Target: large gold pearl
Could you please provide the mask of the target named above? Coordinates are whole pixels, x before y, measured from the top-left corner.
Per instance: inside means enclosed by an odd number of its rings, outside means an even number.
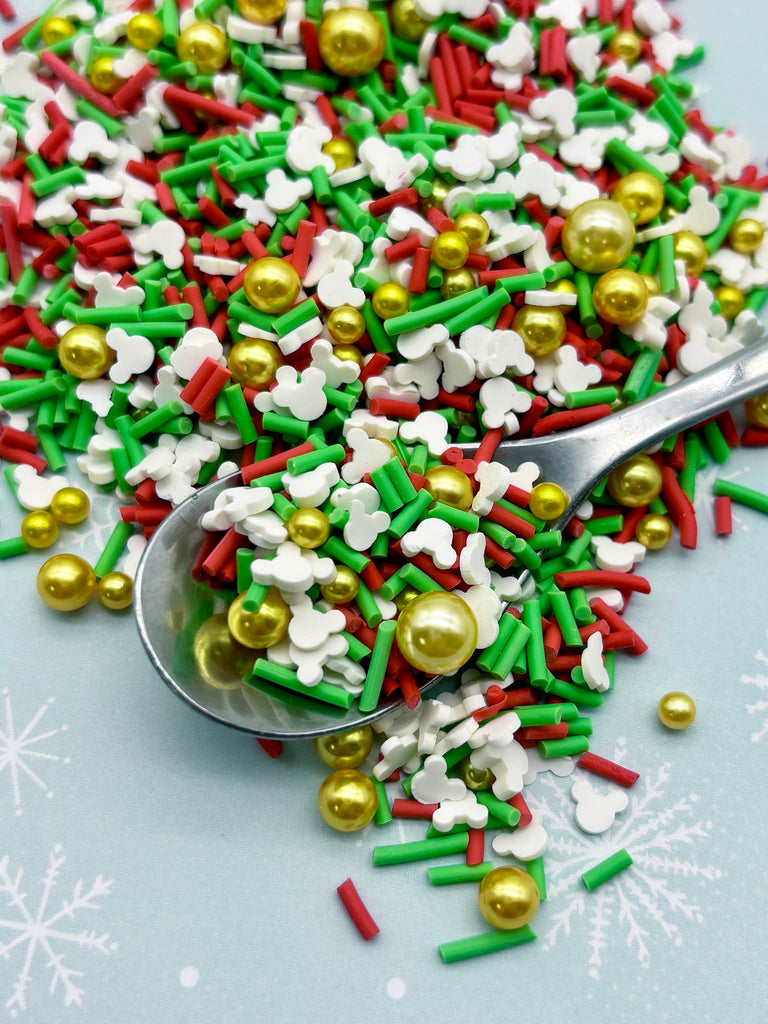
[[[390,15],[393,31],[396,37],[407,42],[416,43],[420,42],[431,23],[421,18],[415,8],[414,0],[395,0],[390,9]]]
[[[696,715],[696,707],[692,697],[680,691],[674,691],[664,695],[658,703],[657,712],[660,720],[668,729],[679,730],[687,728],[693,723]]]
[[[55,516],[50,512],[42,510],[35,510],[28,513],[22,521],[20,528],[20,534],[27,546],[36,549],[43,549],[49,547],[56,541],[59,531],[59,525]]]
[[[590,273],[602,273],[617,268],[625,261],[632,251],[635,239],[634,222],[620,203],[605,199],[594,199],[581,204],[570,213],[563,226],[561,239],[564,253],[571,264]]]
[[[113,571],[104,575],[99,581],[97,587],[97,597],[103,606],[111,610],[124,610],[132,605],[133,597],[133,581],[131,577],[121,571]]]
[[[539,890],[532,876],[526,871],[518,867],[504,866],[492,870],[481,881],[478,893],[478,904],[483,917],[492,925],[498,929],[509,930],[520,928],[529,923],[537,913],[540,901]]]
[[[87,494],[79,488],[69,486],[60,489],[54,495],[51,502],[51,512],[59,522],[68,525],[74,525],[83,521],[88,515],[90,508],[90,501]]]
[[[356,597],[360,586],[360,579],[356,572],[343,564],[336,564],[336,575],[333,581],[327,584],[321,585],[320,590],[324,599],[330,603],[337,604],[348,604]]]
[[[409,664],[429,675],[452,674],[467,662],[477,647],[477,622],[469,606],[458,596],[446,591],[431,591],[420,595],[408,604],[397,619],[396,636],[398,647]]]
[[[187,27],[177,39],[177,53],[180,61],[193,63],[197,73],[203,75],[210,75],[222,70],[229,60],[230,47],[226,34],[217,26],[209,22],[196,22]]]
[[[526,352],[535,358],[542,358],[556,351],[564,340],[567,328],[564,316],[558,307],[523,306],[516,313],[513,322],[513,330],[518,333],[523,340]]]
[[[269,25],[278,21],[283,15],[287,8],[288,0],[236,0],[236,5],[239,13],[247,20],[255,24]]]
[[[301,548],[308,549],[314,549],[325,543],[330,534],[331,527],[327,516],[318,508],[306,507],[308,508],[300,508],[292,514],[286,525],[290,539]]]
[[[635,536],[639,543],[643,544],[648,550],[659,550],[664,548],[672,538],[672,524],[667,516],[656,513],[647,513],[640,518],[635,529]]]
[[[286,311],[295,303],[301,288],[301,280],[292,265],[277,257],[262,257],[249,264],[244,275],[243,286],[246,298],[260,312],[276,315]]]
[[[684,262],[687,273],[693,276],[698,276],[704,271],[708,258],[707,248],[702,238],[691,231],[684,230],[674,235],[674,257]]]
[[[73,22],[67,18],[57,16],[53,16],[46,19],[43,24],[41,32],[42,39],[46,46],[50,46],[69,38],[76,33],[76,28]]]
[[[317,798],[318,809],[324,821],[333,828],[339,831],[348,832],[358,831],[367,825],[375,814],[378,802],[377,791],[371,779],[354,768],[342,768],[329,775],[320,786]]]
[[[759,249],[763,242],[765,232],[762,223],[753,218],[743,218],[736,221],[730,230],[728,239],[733,249],[742,254],[748,255],[753,253]]]
[[[664,205],[664,191],[662,183],[654,176],[646,172],[633,172],[620,179],[613,188],[612,199],[624,207],[636,225],[643,225],[658,216]]]
[[[236,641],[246,647],[253,649],[263,649],[273,646],[283,639],[287,631],[291,616],[290,608],[275,587],[270,587],[258,611],[249,612],[242,608],[246,593],[240,594],[233,602],[229,609],[227,616],[228,627]]]
[[[748,420],[752,425],[762,429],[768,429],[768,391],[752,397],[745,402],[745,410]]]
[[[469,245],[464,235],[457,231],[450,230],[442,232],[433,240],[431,248],[432,259],[441,269],[452,270],[463,266],[469,255]]]
[[[471,271],[465,267],[461,267],[454,270],[446,270],[443,275],[443,280],[440,286],[440,295],[446,300],[471,291],[477,286],[473,275]]]
[[[332,352],[335,357],[341,361],[348,361],[356,363],[361,369],[364,365],[364,358],[362,353],[353,345],[338,345],[333,348]]]
[[[330,156],[334,162],[336,171],[346,169],[355,165],[356,161],[356,150],[354,145],[348,138],[340,136],[336,136],[322,146],[322,151],[324,155]]]
[[[405,314],[409,307],[409,294],[406,288],[395,282],[386,282],[377,286],[371,298],[373,308],[378,317],[385,320]]]
[[[616,269],[603,274],[596,283],[593,289],[593,302],[597,315],[609,323],[620,325],[626,325],[634,323],[644,315],[648,304],[648,290],[642,275],[627,269]]]
[[[320,28],[318,42],[322,58],[331,71],[342,77],[353,77],[367,74],[373,71],[383,59],[385,46],[385,33],[382,25],[371,11],[358,8],[342,8],[324,17]]]
[[[365,331],[365,321],[359,310],[349,305],[342,305],[334,309],[329,313],[326,326],[334,341],[341,345],[354,345],[362,336]]]
[[[37,591],[44,603],[54,610],[67,612],[76,610],[87,604],[96,590],[96,578],[93,568],[83,559],[76,555],[63,553],[52,556],[41,567],[37,576]]]
[[[212,616],[201,624],[196,631],[192,646],[193,658],[199,674],[206,683],[218,689],[227,690],[238,689],[246,677],[252,672],[259,651],[245,647],[235,640],[229,628],[226,613],[222,612]]]
[[[373,746],[373,729],[368,725],[363,725],[342,733],[315,738],[314,743],[315,749],[319,757],[325,764],[334,769],[352,769],[363,763],[368,756]]]
[[[638,35],[631,31],[620,31],[613,36],[608,45],[608,52],[617,59],[629,63],[638,59],[642,52],[642,41]]]
[[[490,232],[490,227],[484,217],[474,211],[467,211],[459,215],[454,222],[455,230],[464,236],[469,246],[470,250],[474,251],[480,248],[487,242]]]
[[[58,358],[63,369],[74,377],[85,380],[100,378],[111,366],[115,357],[115,351],[106,343],[106,332],[96,325],[79,325],[69,329],[58,343]]]
[[[227,361],[227,365],[232,374],[232,380],[243,386],[258,390],[265,390],[275,379],[277,369],[283,365],[283,356],[276,344],[266,339],[245,338],[233,345]]]
[[[126,34],[129,42],[136,48],[143,51],[149,51],[159,46],[163,39],[164,32],[162,22],[154,15],[147,13],[139,13],[131,17],[126,28]]]
[[[96,59],[91,66],[89,73],[90,82],[98,91],[106,95],[114,95],[126,81],[115,73],[113,57],[105,55]]]
[[[646,285],[649,297],[659,296],[660,292],[660,286],[658,280],[653,275],[647,274],[641,274],[641,276]]]
[[[607,487],[610,494],[619,504],[630,507],[646,506],[659,495],[662,485],[661,471],[653,459],[644,454],[637,454],[613,470],[607,479]]]
[[[735,319],[743,310],[745,306],[746,300],[744,293],[740,288],[724,285],[715,289],[713,294],[720,307],[720,314],[727,319]]]
[[[564,514],[568,506],[568,497],[560,486],[551,482],[543,482],[536,485],[531,491],[528,504],[531,513],[538,518],[548,521],[554,521]]]
[[[431,495],[434,501],[465,511],[470,510],[474,496],[473,488],[468,476],[461,470],[454,466],[441,464],[430,469],[425,473],[426,488]]]
[[[467,788],[475,792],[486,791],[490,789],[496,780],[494,773],[488,768],[482,769],[477,767],[472,764],[471,757],[467,756],[456,766],[456,774],[465,784]]]

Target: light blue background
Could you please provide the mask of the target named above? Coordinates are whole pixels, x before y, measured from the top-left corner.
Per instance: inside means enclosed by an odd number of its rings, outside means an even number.
[[[485,931],[470,887],[430,888],[424,864],[373,870],[372,846],[422,836],[423,825],[407,822],[346,837],[324,827],[314,809],[316,791],[325,774],[309,744],[290,747],[273,763],[252,739],[211,723],[182,705],[151,672],[129,616],[109,615],[98,603],[73,616],[58,616],[40,604],[33,584],[43,553],[3,563],[0,602],[4,636],[0,689],[0,732],[7,731],[6,700],[11,703],[16,734],[46,707],[34,730],[33,757],[25,758],[44,784],[21,777],[17,808],[11,770],[0,770],[0,865],[23,873],[20,889],[33,916],[39,908],[49,857],[55,849],[64,857],[44,917],[58,912],[80,880],[86,893],[98,876],[111,881],[111,891],[57,925],[65,935],[53,945],[81,975],[82,1005],[65,1008],[61,987],[52,993],[48,956],[38,949],[31,962],[26,1011],[5,1008],[24,961],[18,948],[0,963],[0,1019],[91,1024],[217,1024],[261,1022],[495,1022],[520,1017],[531,1023],[675,1021],[679,1024],[763,1019],[768,993],[764,962],[768,893],[767,738],[756,740],[768,712],[749,712],[768,685],[768,664],[757,653],[768,650],[768,523],[759,513],[738,509],[733,537],[716,540],[710,525],[710,468],[699,483],[700,549],[693,553],[674,548],[649,557],[642,569],[654,586],[651,597],[634,597],[627,619],[651,646],[644,658],[620,657],[616,692],[595,717],[592,749],[609,757],[625,737],[625,763],[642,773],[632,797],[641,801],[663,765],[664,779],[643,807],[629,808],[606,839],[581,838],[573,854],[589,866],[619,846],[658,857],[634,876],[662,886],[679,909],[659,890],[659,913],[639,908],[648,964],[641,963],[610,888],[586,898],[567,935],[550,944],[545,937],[581,890],[578,883],[545,904],[533,924],[539,941],[514,951],[447,967],[438,961],[437,944]],[[709,86],[704,115],[749,137],[762,161],[768,151],[765,42],[768,19],[763,0],[741,0],[730,8],[714,0],[679,0],[670,6],[683,19],[686,35],[709,44],[708,64],[694,76]],[[340,907],[334,888],[351,875],[382,931],[372,943],[362,943]],[[700,713],[686,733],[667,733],[654,717],[658,697],[676,687],[693,694]],[[768,491],[768,460],[758,450],[736,452],[721,474]],[[1,488],[0,537],[16,534],[20,515]],[[597,912],[607,914],[599,965],[592,963]],[[0,894],[0,945],[13,937],[5,921],[18,919]],[[546,856],[551,886],[568,857],[554,848]],[[91,932],[110,936],[92,951],[66,937]],[[552,790],[539,779],[531,795],[557,809]],[[55,550],[68,550],[74,532],[63,535]],[[91,556],[98,548],[98,537],[83,541]],[[555,844],[571,833],[552,827]],[[25,19],[39,7],[28,0]]]

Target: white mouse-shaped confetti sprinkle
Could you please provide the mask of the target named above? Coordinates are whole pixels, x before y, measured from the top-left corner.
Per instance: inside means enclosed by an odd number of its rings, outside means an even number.
[[[461,800],[467,792],[467,787],[461,779],[447,776],[447,765],[444,757],[437,755],[430,755],[425,760],[422,770],[415,774],[412,781],[412,796],[421,803],[428,804],[439,803],[444,800]]]
[[[479,393],[480,402],[483,406],[482,423],[487,429],[502,428],[509,434],[515,433],[520,426],[515,413],[524,413],[530,408],[532,399],[530,395],[505,378],[494,378],[483,383]]]
[[[343,534],[345,543],[355,550],[362,551],[368,550],[381,533],[385,532],[390,524],[390,516],[382,510],[368,512],[362,501],[354,500],[349,504],[349,518],[344,527]]]
[[[172,368],[178,376],[189,381],[207,357],[217,362],[221,360],[223,352],[223,346],[214,332],[208,328],[202,327],[195,327],[187,331],[171,355],[170,364]]]
[[[603,661],[603,638],[599,632],[594,632],[589,637],[586,645],[581,655],[581,667],[585,682],[592,690],[602,693],[607,691],[610,687],[610,679]]]
[[[458,824],[467,824],[470,828],[479,829],[487,826],[489,813],[487,807],[479,803],[474,792],[468,790],[460,800],[449,799],[441,801],[439,808],[433,813],[432,823],[437,832],[448,832]]]
[[[579,780],[573,783],[570,793],[571,797],[576,803],[575,815],[576,821],[582,831],[595,835],[604,833],[612,827],[616,814],[625,810],[628,805],[628,797],[626,791],[619,789],[612,789],[606,794],[597,793],[588,780]]]
[[[360,482],[365,475],[382,466],[391,458],[391,450],[378,439],[369,437],[365,430],[355,426],[347,432],[346,437],[347,444],[353,451],[352,459],[343,465],[341,475],[345,482],[352,484]]]
[[[331,635],[339,633],[346,628],[346,620],[342,612],[337,609],[325,611],[316,610],[313,606],[310,598],[306,597],[291,605],[291,618],[288,629],[288,635],[292,644],[301,649],[309,651],[320,647],[325,644]]]
[[[511,832],[503,832],[493,838],[492,844],[494,852],[501,856],[513,856],[524,862],[535,860],[543,854],[547,846],[548,836],[541,822],[540,816],[534,810],[531,822],[523,828],[518,828]]]
[[[50,505],[54,495],[59,489],[69,486],[69,481],[63,475],[45,476],[40,476],[32,466],[21,464],[14,468],[12,475],[17,488],[16,499],[21,506],[29,510],[47,509]]]
[[[326,501],[330,494],[331,489],[339,482],[339,473],[337,467],[331,463],[326,463],[310,471],[296,475],[287,473],[283,475],[282,482],[291,499],[299,508],[318,507]]]
[[[449,524],[440,519],[423,519],[414,530],[405,534],[401,540],[401,549],[406,557],[411,558],[417,554],[424,553],[430,556],[438,569],[450,569],[456,561],[456,552],[452,546],[453,530]]]
[[[400,736],[392,736],[384,741],[380,749],[381,759],[372,770],[376,779],[383,781],[397,769],[407,764],[417,751],[417,740],[415,735],[411,734]]]
[[[267,186],[264,197],[267,206],[277,214],[285,214],[290,212],[303,200],[309,198],[312,194],[312,183],[310,179],[302,177],[295,179],[288,178],[283,170],[278,167],[268,172],[266,176]]]
[[[421,412],[414,420],[401,423],[399,432],[402,439],[408,443],[417,443],[426,444],[431,455],[439,458],[449,445],[447,440],[448,428],[447,420],[438,413],[430,411]]]
[[[129,334],[122,328],[111,327],[106,333],[106,344],[116,352],[116,359],[109,370],[109,377],[115,384],[123,384],[130,380],[132,376],[142,373],[150,368],[155,360],[155,350],[150,340],[139,334]]]

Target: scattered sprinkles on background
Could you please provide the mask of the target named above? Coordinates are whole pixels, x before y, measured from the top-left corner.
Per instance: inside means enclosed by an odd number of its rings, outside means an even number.
[[[539,901],[547,898],[545,817],[527,805],[525,791],[539,772],[578,776],[571,791],[575,823],[583,834],[617,838],[578,864],[584,889],[637,893],[644,848],[619,824],[638,774],[590,750],[591,717],[613,688],[618,651],[640,656],[647,646],[623,617],[631,597],[650,591],[635,566],[671,540],[696,548],[696,475],[726,462],[733,446],[768,444],[768,395],[747,402],[745,430],[727,412],[627,462],[599,485],[562,531],[554,528],[568,497],[529,463],[512,472],[492,458],[503,438],[541,436],[610,416],[757,340],[768,287],[768,203],[744,139],[709,126],[683,73],[703,52],[680,36],[670,5],[654,0],[455,0],[409,0],[344,6],[310,0],[62,2],[6,40],[0,54],[0,458],[20,509],[18,533],[0,536],[0,559],[51,546],[91,515],[91,501],[74,476],[115,499],[116,518],[93,567],[79,553],[57,552],[41,567],[37,589],[47,606],[68,613],[97,597],[109,612],[128,608],[139,550],[166,515],[204,484],[240,469],[242,483],[223,490],[203,524],[208,531],[192,575],[212,588],[221,607],[197,632],[198,669],[211,685],[371,712],[383,698],[403,697],[406,705],[370,726],[317,741],[318,755],[333,769],[317,799],[329,825],[347,832],[405,816],[429,822],[424,841],[377,845],[373,863],[386,865],[459,854],[462,861],[428,868],[432,884],[479,884],[479,909],[495,930],[439,946],[445,963],[531,941]],[[766,513],[768,497],[718,475],[711,489],[715,533],[731,533],[733,501]],[[338,895],[364,939],[379,931],[350,878]],[[658,715],[668,728],[686,728],[696,713],[690,695],[664,697]],[[421,700],[419,687],[430,675],[462,672],[457,692]],[[360,770],[375,744],[378,760],[370,776]],[[179,983],[194,986],[198,971],[184,967]],[[392,978],[386,992],[398,1000],[406,986]],[[4,890],[16,899],[6,857]],[[391,781],[406,792],[389,803]]]

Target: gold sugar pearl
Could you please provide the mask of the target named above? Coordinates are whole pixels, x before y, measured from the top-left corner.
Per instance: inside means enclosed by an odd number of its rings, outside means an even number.
[[[94,88],[104,94],[109,96],[113,95],[119,90],[126,80],[117,75],[114,70],[114,59],[110,56],[105,55],[96,59],[91,66],[89,73],[89,79]]]
[[[539,908],[540,896],[536,882],[528,872],[518,867],[504,866],[491,870],[481,881],[478,893],[478,904],[483,917],[494,927],[503,930],[511,930],[521,928],[532,920]]]
[[[105,331],[96,325],[79,325],[71,328],[64,334],[57,346],[59,362],[64,370],[73,376],[83,380],[98,379],[112,366],[116,352],[107,344]]]
[[[672,538],[672,524],[667,516],[656,513],[647,513],[641,517],[635,528],[635,536],[639,543],[643,544],[648,550],[659,550],[664,548]]]
[[[124,610],[131,606],[133,599],[133,581],[131,577],[121,571],[113,571],[104,575],[99,581],[97,587],[97,597],[103,606],[111,610]]]
[[[292,307],[298,296],[301,289],[301,281],[296,271],[291,264],[275,257],[263,257],[250,263],[245,271],[243,286],[246,298],[252,306],[261,312],[276,315],[283,313]]]
[[[407,605],[397,618],[396,637],[399,650],[410,665],[430,675],[452,674],[465,664],[475,651],[477,642],[477,622],[469,606],[458,595],[445,591],[432,591],[421,594]]]
[[[348,604],[358,595],[360,584],[360,578],[354,570],[342,564],[336,564],[336,577],[330,583],[321,585],[320,590],[324,599],[330,603],[337,604]]]
[[[614,187],[611,196],[612,200],[619,203],[629,214],[636,225],[643,225],[654,219],[661,211],[664,205],[664,191],[662,183],[652,174],[645,172],[633,172],[621,178]]]
[[[708,258],[707,248],[702,238],[691,231],[684,230],[674,235],[674,257],[683,261],[688,274],[697,277],[704,271]]]
[[[642,39],[635,32],[629,31],[618,31],[611,39],[608,44],[608,50],[609,54],[617,59],[630,63],[636,61],[640,56],[642,52]]]
[[[58,490],[54,495],[51,502],[51,512],[59,522],[68,525],[75,525],[80,523],[88,516],[90,509],[90,501],[87,494],[79,488],[67,486]]]
[[[353,167],[356,162],[356,150],[354,145],[349,139],[340,136],[336,136],[322,146],[322,154],[330,156],[334,163],[336,172]]]
[[[657,714],[663,725],[672,730],[682,730],[688,728],[694,721],[696,714],[696,707],[692,697],[680,691],[674,691],[666,694],[659,701],[657,708]]]
[[[269,648],[282,640],[287,632],[291,616],[290,608],[284,600],[276,587],[270,587],[259,609],[254,612],[248,612],[242,606],[247,593],[240,594],[233,602],[228,612],[227,618],[228,626],[235,640],[244,646],[253,649]]]
[[[314,744],[317,754],[324,763],[335,770],[354,768],[363,763],[370,753],[373,743],[373,729],[368,725],[363,725],[345,732],[315,738]]]
[[[456,230],[443,231],[433,240],[431,248],[432,260],[443,270],[453,270],[463,266],[469,255],[470,248],[465,236]]]
[[[317,805],[321,816],[326,823],[335,830],[346,832],[358,831],[367,825],[375,814],[378,804],[377,790],[370,778],[354,768],[342,768],[335,771],[324,780],[318,792]]]
[[[662,485],[661,471],[652,458],[644,454],[638,454],[623,463],[608,475],[607,488],[610,494],[619,504],[630,507],[645,507],[659,495]]]
[[[364,357],[361,351],[353,345],[335,345],[332,351],[333,355],[341,361],[348,361],[356,363],[361,369],[364,365]]]
[[[221,28],[209,22],[195,22],[187,27],[179,36],[177,42],[177,52],[180,62],[190,62],[194,65],[197,74],[210,75],[222,70],[228,64],[230,51],[229,40]]]
[[[536,485],[531,491],[528,504],[531,513],[538,518],[551,522],[563,515],[568,506],[568,497],[560,486],[551,482],[543,482]]]
[[[406,587],[397,594],[393,601],[401,612],[407,605],[420,596],[420,591],[410,587]]]
[[[212,616],[201,624],[196,631],[192,646],[193,657],[198,673],[207,684],[221,690],[234,690],[242,687],[244,678],[252,672],[258,651],[244,647],[235,640],[228,627],[226,612],[221,612]]]
[[[763,243],[765,232],[762,223],[753,218],[747,218],[738,219],[729,230],[728,241],[734,250],[745,255],[749,255],[757,251]]]
[[[564,316],[558,307],[522,306],[515,315],[512,326],[522,339],[527,353],[535,358],[541,358],[551,354],[559,348],[565,337],[567,326]]]
[[[93,568],[82,558],[73,554],[63,553],[52,556],[41,567],[37,576],[37,590],[40,597],[47,606],[57,611],[70,612],[84,607],[91,599],[96,589],[97,583]]]
[[[641,276],[646,285],[649,298],[659,295],[661,291],[659,282],[653,275],[647,274],[641,274]]]
[[[471,251],[475,251],[485,245],[490,235],[490,228],[487,221],[480,214],[470,211],[459,214],[454,223],[455,230],[464,236]]]
[[[301,548],[310,550],[321,546],[329,538],[331,526],[327,516],[319,508],[300,508],[292,514],[286,525],[290,539]]]
[[[428,470],[425,475],[425,485],[433,500],[442,504],[464,511],[470,510],[474,496],[474,490],[468,476],[461,470],[454,466],[441,464]]]
[[[398,38],[407,42],[420,43],[431,23],[420,16],[416,11],[414,0],[394,0],[389,10],[393,33]]]
[[[350,7],[337,10],[323,17],[318,36],[318,42],[322,59],[330,70],[342,77],[357,77],[374,71],[383,58],[386,40],[383,26],[376,16],[368,10]]]
[[[606,199],[594,199],[581,204],[570,213],[563,224],[561,239],[563,250],[570,263],[580,269],[592,273],[602,273],[617,268],[622,265],[633,250],[635,239],[635,227],[630,215],[620,203]]]
[[[246,338],[234,344],[227,359],[227,365],[232,374],[232,380],[240,385],[258,390],[266,390],[275,379],[277,370],[283,363],[283,356],[276,344],[266,339]]]
[[[57,519],[51,512],[44,510],[35,510],[29,512],[22,521],[20,528],[20,534],[27,546],[36,549],[43,549],[51,546],[56,541],[59,531],[59,524]]]
[[[598,316],[607,322],[618,325],[629,325],[642,318],[647,308],[649,298],[646,283],[641,275],[631,270],[621,268],[604,273],[595,284],[592,296],[594,307]]]
[[[145,52],[156,48],[161,44],[164,35],[163,24],[155,15],[148,13],[139,13],[131,17],[126,28],[126,33],[128,40],[135,48]]]
[[[745,403],[745,410],[747,418],[752,425],[761,429],[768,429],[768,390],[750,398]]]
[[[384,320],[403,315],[408,312],[410,297],[406,288],[395,282],[386,282],[377,286],[371,298],[371,303],[377,316]]]
[[[349,305],[342,305],[334,309],[328,314],[327,327],[334,341],[341,345],[353,345],[361,338],[365,331],[365,323],[362,313],[354,307]]]
[[[46,19],[42,25],[41,34],[42,39],[46,46],[50,46],[69,38],[75,34],[76,28],[73,22],[68,18],[56,16],[51,16]]]
[[[466,293],[473,290],[476,286],[475,278],[470,270],[464,267],[461,267],[453,270],[446,270],[443,275],[443,280],[440,286],[440,295],[446,300]]]
[[[473,766],[470,755],[458,763],[456,770],[457,776],[465,783],[466,787],[474,792],[486,791],[490,789],[496,780],[494,773],[489,768],[483,769]]]
[[[743,291],[736,287],[726,285],[722,285],[715,289],[713,294],[720,307],[720,313],[727,319],[735,319],[744,308],[746,303],[746,298]]]
[[[288,5],[288,0],[236,0],[236,6],[239,13],[244,19],[255,24],[270,25],[280,20],[284,15]]]

